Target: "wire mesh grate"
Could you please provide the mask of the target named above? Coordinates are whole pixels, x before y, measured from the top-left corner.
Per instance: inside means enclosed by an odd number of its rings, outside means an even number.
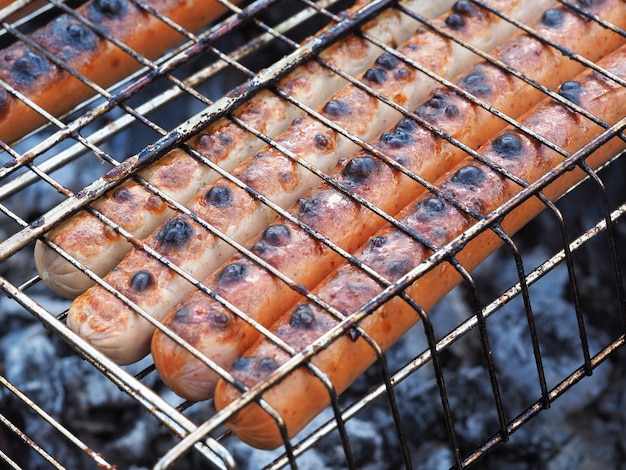
[[[626,309],[622,272],[623,160],[621,151],[595,171],[584,163],[597,151],[623,137],[626,121],[607,123],[525,73],[511,68],[494,54],[457,37],[433,21],[396,2],[380,0],[359,3],[346,13],[353,2],[259,0],[236,5],[221,1],[228,11],[219,22],[191,32],[157,11],[159,2],[131,1],[135,7],[177,31],[183,43],[149,60],[79,13],[86,2],[16,1],[0,10],[0,42],[4,48],[20,42],[90,87],[95,94],[59,117],[39,106],[5,80],[0,80],[2,90],[32,107],[48,123],[11,142],[0,142],[0,234],[0,286],[5,294],[0,304],[7,330],[0,338],[0,460],[11,469],[29,465],[20,454],[25,447],[36,465],[67,469],[77,462],[109,469],[134,460],[139,467],[178,468],[208,462],[217,468],[254,467],[279,468],[341,460],[338,467],[364,468],[379,458],[387,464],[416,468],[446,461],[450,467],[468,468],[480,460],[496,465],[498,454],[542,416],[580,390],[595,398],[600,391],[590,391],[582,384],[602,382],[617,375],[623,350]],[[232,406],[216,413],[211,403],[181,400],[161,383],[150,357],[131,366],[120,366],[66,327],[70,302],[50,295],[31,261],[34,242],[39,240],[166,334],[176,336],[129,298],[46,236],[47,232],[83,210],[181,277],[290,352],[291,360]],[[236,110],[264,90],[345,138],[477,221],[442,248],[431,244],[432,256],[393,283],[358,260],[357,256],[224,169],[190,142],[216,121],[226,119],[356,203],[427,247],[430,242],[386,211],[305,160],[282,143],[239,118]],[[173,212],[185,215],[308,300],[340,319],[337,326],[300,352],[293,349],[263,325],[99,210],[93,203],[128,180],[138,183]],[[235,241],[144,177],[142,171],[177,148],[256,199],[345,261],[366,270],[384,288],[348,318],[240,241]],[[317,109],[278,86],[282,78],[310,60],[405,118],[411,119],[446,142],[524,188],[486,216],[455,200],[433,182],[402,165],[371,142],[343,128]],[[530,185],[396,99],[377,91],[368,81],[342,70],[319,54],[355,31],[359,38],[471,103],[562,155],[563,163]],[[475,94],[424,66],[365,30],[364,24],[389,10],[413,19],[418,28],[435,32],[487,62],[596,123],[605,130],[576,152],[567,152]],[[260,403],[280,423],[282,418],[258,397],[304,365],[324,383],[331,405],[302,435],[284,442],[283,448],[260,457],[239,443],[223,425],[247,403]],[[139,69],[104,88],[31,39],[33,30],[64,14],[133,56]],[[338,394],[331,379],[315,364],[316,356],[345,335],[368,342],[376,362],[347,392]],[[421,321],[393,348],[386,352],[359,323],[393,299],[404,299]],[[462,282],[438,306],[426,310],[405,290],[445,264],[453,267]],[[503,20],[623,87],[624,80],[490,5],[489,1],[460,2],[502,16]],[[504,245],[474,272],[457,258],[467,245],[487,232]],[[102,420],[109,402],[67,405],[68,387],[83,387],[83,394],[95,394],[101,386],[95,375],[116,389],[108,393],[122,403]],[[502,223],[516,208],[536,199],[547,209],[521,232],[510,236]],[[542,191],[576,167],[588,175],[554,203]],[[559,6],[575,10],[618,36],[626,37],[621,27],[589,12],[586,2],[563,2]],[[48,392],[37,377],[18,374],[18,369],[40,370],[47,357],[59,361],[49,371],[59,377]],[[42,348],[42,358],[17,366],[12,361],[29,343]],[[179,338],[180,345],[234,384],[237,379]],[[555,344],[572,352],[564,370],[552,370]],[[149,456],[132,450],[134,434],[150,440]],[[50,430],[38,433],[23,415],[33,415]],[[368,441],[359,425],[371,422],[377,436]],[[416,435],[436,447],[428,452],[414,440]],[[553,313],[548,301],[552,290],[557,301]],[[154,434],[137,430],[148,425],[157,430]],[[552,314],[563,326],[547,319]]]

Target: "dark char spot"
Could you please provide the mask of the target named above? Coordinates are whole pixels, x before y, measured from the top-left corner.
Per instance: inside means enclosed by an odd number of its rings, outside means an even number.
[[[523,146],[521,141],[517,135],[513,133],[504,133],[496,138],[493,143],[493,147],[502,157],[507,158],[514,158],[518,157],[522,155]]]
[[[370,239],[369,245],[373,248],[377,248],[382,247],[387,243],[387,237],[383,236],[376,236]]]
[[[217,185],[212,187],[205,195],[205,201],[209,204],[216,207],[222,207],[227,206],[231,204],[233,199],[231,190],[226,186],[221,185]]]
[[[395,56],[389,53],[384,53],[377,58],[375,62],[376,64],[385,69],[390,70],[394,69],[398,65],[399,61]]]
[[[182,307],[176,311],[172,319],[174,322],[186,324],[190,323],[194,323],[194,315],[193,311],[185,307]]]
[[[145,270],[139,270],[133,275],[130,281],[130,285],[133,290],[140,292],[142,292],[150,288],[153,284],[153,276],[149,271]]]
[[[268,244],[263,241],[259,241],[254,244],[252,250],[258,254],[262,254],[266,252],[268,248]]]
[[[314,139],[315,143],[316,146],[321,149],[325,149],[329,147],[330,146],[330,142],[328,138],[322,134],[317,134]]]
[[[462,29],[465,25],[465,22],[464,17],[457,13],[452,13],[452,14],[448,16],[445,20],[445,24],[449,27],[454,30],[458,30]]]
[[[559,91],[559,94],[573,103],[580,106],[580,94],[582,90],[582,86],[579,82],[573,81],[567,81],[562,84]]]
[[[302,216],[306,216],[315,215],[318,209],[318,201],[314,199],[309,199],[301,198],[298,202],[299,209]]]
[[[127,0],[95,0],[89,7],[92,19],[98,21],[106,18],[113,19],[123,16],[127,9]]]
[[[245,265],[237,262],[234,262],[229,264],[223,269],[219,275],[219,282],[225,283],[229,283],[236,282],[244,278],[247,269]]]
[[[400,148],[413,142],[414,138],[412,133],[417,126],[411,119],[403,119],[396,125],[392,131],[389,131],[382,134],[380,140],[387,145],[393,148]]]
[[[478,11],[470,1],[464,0],[458,0],[453,6],[454,12],[464,15],[470,16],[476,14]]]
[[[410,73],[408,69],[404,67],[398,69],[393,72],[393,77],[398,80],[402,80],[406,79],[410,77]]]
[[[445,203],[439,199],[435,197],[428,197],[421,200],[416,204],[416,208],[418,212],[418,218],[421,220],[429,220],[437,216],[442,213],[445,208]]]
[[[232,368],[233,371],[241,371],[249,369],[250,366],[252,362],[252,358],[248,357],[240,357],[233,363]]]
[[[84,51],[91,50],[95,48],[97,41],[97,37],[95,33],[82,24],[71,21],[68,16],[62,15],[55,20],[52,24],[52,30],[54,35],[60,39],[66,44],[76,49]]]
[[[15,61],[12,67],[12,72],[16,81],[23,83],[28,83],[33,81],[39,77],[42,74],[50,70],[50,65],[45,58],[32,52],[27,52],[26,54]]]
[[[373,171],[376,165],[376,160],[370,156],[365,156],[361,157],[355,157],[350,160],[342,170],[342,174],[354,181],[361,181],[367,178]]]
[[[168,247],[182,247],[189,239],[193,233],[193,229],[189,225],[182,217],[176,217],[171,219],[161,228],[157,234],[156,239],[159,244]]]
[[[339,117],[349,113],[350,109],[349,105],[339,101],[335,100],[331,100],[324,106],[323,111],[325,114],[331,117]]]
[[[483,74],[478,72],[476,73],[472,73],[465,76],[460,80],[460,86],[470,93],[479,96],[489,96],[491,93],[491,88],[486,79],[486,76]]]
[[[451,180],[455,183],[464,185],[469,186],[476,186],[480,184],[484,181],[485,177],[484,171],[474,165],[471,165],[460,168],[453,176]]]
[[[417,130],[418,126],[418,124],[413,120],[409,118],[404,118],[398,122],[396,126],[396,128],[400,129],[407,132],[413,132]]]
[[[544,25],[549,27],[554,28],[561,26],[564,18],[564,14],[562,10],[554,8],[555,9],[549,9],[545,11],[541,18],[540,23]]]
[[[385,269],[388,275],[394,278],[397,278],[409,272],[412,267],[411,259],[407,258],[402,259],[394,260],[387,263]]]
[[[315,318],[311,306],[307,304],[303,304],[298,306],[292,314],[289,322],[290,326],[297,329],[310,329],[314,326]]]
[[[364,77],[367,81],[378,84],[382,84],[386,82],[387,74],[385,70],[378,68],[371,68],[365,73]]]
[[[231,318],[226,312],[212,312],[209,318],[212,325],[220,329],[227,328],[230,323]]]
[[[276,224],[268,227],[265,231],[263,235],[263,239],[270,245],[275,246],[280,246],[285,244],[289,240],[290,234],[290,230],[286,225],[282,224]]]
[[[431,121],[439,117],[444,116],[451,118],[458,116],[459,112],[458,107],[450,103],[449,95],[441,94],[431,98],[418,108],[417,113],[419,116],[427,120]]]
[[[224,132],[220,132],[218,136],[221,144],[225,146],[227,146],[231,144],[232,143],[232,139],[231,136]]]
[[[125,188],[120,188],[113,193],[113,198],[117,201],[122,202],[130,200],[131,196],[131,194],[129,190]]]
[[[259,360],[258,366],[261,372],[270,372],[278,368],[280,364],[275,359],[266,357]]]

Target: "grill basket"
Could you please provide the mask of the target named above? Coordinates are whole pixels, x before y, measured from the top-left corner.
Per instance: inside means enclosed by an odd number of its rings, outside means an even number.
[[[153,61],[136,55],[142,69],[106,90],[94,86],[95,96],[59,119],[39,109],[49,123],[14,143],[0,143],[0,286],[5,295],[0,298],[0,461],[7,468],[124,468],[131,465],[161,468],[189,468],[195,465],[218,468],[297,467],[334,462],[337,468],[366,468],[380,461],[392,468],[464,468],[506,461],[508,454],[533,460],[556,454],[565,441],[577,442],[576,433],[561,429],[564,437],[551,432],[551,422],[590,423],[613,421],[597,433],[615,455],[626,453],[624,440],[623,371],[626,305],[622,275],[625,234],[620,220],[626,210],[626,194],[623,187],[624,163],[621,153],[563,196],[483,263],[386,354],[301,435],[274,453],[251,451],[223,428],[229,414],[215,412],[211,403],[185,403],[162,386],[149,358],[133,366],[118,366],[76,336],[65,325],[69,302],[52,296],[36,273],[32,257],[34,241],[79,210],[88,209],[117,231],[122,230],[89,206],[93,201],[185,141],[268,86],[285,99],[293,99],[273,86],[280,78],[333,43],[388,8],[403,8],[390,0],[374,0],[350,16],[340,14],[351,2],[258,0],[235,7],[216,24],[200,32],[181,31],[187,41]],[[29,40],[26,33],[64,11],[71,11],[82,2],[17,0],[0,9],[0,45]],[[388,301],[429,270],[454,256],[468,240],[491,228],[525,198],[538,196],[542,185],[534,185],[472,228],[369,304],[365,314]],[[624,132],[624,119],[571,157],[575,165],[611,138]],[[555,439],[531,438],[541,426]],[[159,15],[139,1],[132,1],[152,15]],[[578,438],[588,438],[589,429],[578,429]],[[158,197],[169,200],[158,188],[150,188]],[[321,36],[307,37],[328,24]],[[583,12],[580,3],[562,2]],[[258,136],[272,145],[271,137]],[[5,82],[0,85],[17,95]]]

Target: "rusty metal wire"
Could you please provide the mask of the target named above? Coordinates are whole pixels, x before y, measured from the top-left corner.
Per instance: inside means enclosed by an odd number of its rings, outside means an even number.
[[[626,326],[626,303],[614,226],[626,212],[626,204],[612,209],[603,195],[604,218],[571,241],[558,206],[547,200],[540,191],[611,138],[623,136],[626,120],[610,126],[568,102],[573,109],[604,127],[606,132],[572,156],[460,88],[372,38],[367,38],[380,47],[536,139],[565,155],[564,161],[555,171],[528,186],[502,168],[494,169],[524,186],[524,190],[487,217],[477,217],[478,223],[397,282],[389,283],[373,270],[368,273],[386,287],[381,293],[302,353],[297,354],[268,381],[244,396],[239,405],[254,401],[284,375],[305,364],[325,383],[332,399],[333,418],[293,444],[285,442],[285,452],[266,468],[296,467],[299,456],[338,429],[347,465],[356,467],[345,424],[382,396],[388,399],[406,468],[411,467],[410,446],[396,402],[395,387],[429,363],[434,367],[456,466],[463,469],[471,466],[570,389],[624,345],[624,332],[598,352],[590,353],[576,282],[573,255],[600,234],[607,234],[622,320]],[[388,7],[411,13],[391,0],[374,0],[348,21],[332,11],[333,1],[317,2],[302,1],[302,12],[274,26],[261,21],[262,13],[277,7],[277,0],[259,0],[241,9],[237,8],[222,23],[197,34],[181,29],[188,42],[153,62],[130,50],[144,68],[107,90],[71,69],[19,32],[19,26],[54,9],[74,15],[74,9],[60,0],[48,0],[36,11],[10,22],[6,19],[31,2],[22,0],[0,10],[0,34],[22,41],[93,88],[99,96],[80,105],[61,120],[32,104],[50,123],[13,147],[4,143],[0,150],[9,163],[0,169],[0,212],[17,227],[0,242],[0,266],[79,210],[86,209],[118,233],[132,240],[132,235],[88,205],[128,178],[134,178],[173,208],[188,215],[297,291],[300,287],[274,267],[223,234],[136,174],[174,147],[181,147],[218,173],[246,189],[246,185],[183,143],[211,122],[226,116],[270,145],[280,148],[274,141],[229,114],[262,88],[271,88],[277,94],[437,194],[434,185],[386,157],[363,140],[347,132],[272,85],[295,67],[313,58],[332,70],[332,66],[317,57],[319,52]],[[28,294],[41,280],[32,272],[17,282],[0,275],[0,289],[66,343],[150,413],[179,440],[156,466],[167,469],[193,448],[216,468],[236,468],[236,463],[222,442],[227,436],[221,427],[230,415],[225,411],[201,423],[194,423],[184,415],[190,403],[172,406],[142,382],[154,370],[152,366],[131,375],[68,330],[63,322],[67,311],[50,312]],[[401,367],[392,370],[379,346],[360,329],[360,335],[371,343],[382,371],[381,384],[347,405],[341,402],[328,378],[309,363],[314,355],[358,324],[359,320],[397,296],[412,304],[424,325],[429,347]],[[498,431],[470,453],[462,453],[438,355],[477,329],[480,334],[499,425]],[[583,364],[555,387],[550,388],[543,374],[540,345],[532,324],[530,287],[561,263],[567,266],[582,339]],[[517,296],[523,299],[529,320],[540,385],[540,397],[519,415],[509,420],[489,345],[487,320]],[[423,275],[445,262],[452,262],[462,278],[475,314],[438,339],[428,315],[403,291]],[[540,197],[555,220],[564,247],[528,273],[524,271],[524,254],[516,241],[498,229],[499,221],[514,208],[531,198]],[[475,278],[454,258],[468,241],[490,229],[501,235],[518,271],[519,283],[486,303]],[[88,152],[109,165],[111,171],[75,193],[52,177],[55,171],[82,157]],[[42,181],[64,198],[34,220],[4,203]],[[93,450],[0,374],[0,384],[56,429],[58,433],[94,460],[102,469],[115,467]],[[151,130],[156,139],[122,163],[106,149],[106,143],[124,130],[139,125]],[[168,106],[183,95],[194,98],[206,108],[170,131],[151,119],[151,112]],[[476,151],[424,121],[420,117],[339,70],[333,71],[485,164],[489,164]],[[197,87],[227,69],[237,70],[246,80],[237,92],[212,100],[199,91]],[[280,42],[291,51],[259,72],[244,65],[246,58],[273,40]],[[353,255],[307,226],[262,195],[255,195],[265,205],[307,231],[310,236],[339,253],[347,262],[359,263]],[[333,23],[322,35],[298,45],[287,33],[318,14]],[[290,155],[297,162],[407,234],[412,232],[386,213],[335,182],[331,177]],[[156,327],[166,332],[163,326],[52,243],[46,240],[50,247],[132,307]],[[222,51],[219,39],[252,23],[259,34],[239,48]],[[144,245],[151,255],[241,317],[246,314],[208,290],[202,283]],[[461,45],[561,102],[564,98],[472,46],[461,41]],[[55,468],[64,467],[6,417],[0,414],[0,423],[36,451]],[[182,79],[178,74],[180,68],[205,53],[214,61]],[[133,99],[161,79],[169,84],[165,91],[135,105]],[[179,344],[227,378],[228,373],[184,343]],[[89,132],[90,127],[108,117],[113,110],[121,111],[121,116]],[[77,18],[109,41],[117,41],[95,25]],[[567,55],[604,74],[595,64],[567,51]],[[340,319],[340,314],[309,293],[308,297]],[[599,174],[588,170],[588,178],[604,191]],[[0,452],[0,461],[17,468],[10,456]],[[159,14],[140,1],[134,2],[151,16]],[[270,337],[268,329],[249,318],[248,322]],[[17,97],[29,101],[6,83],[1,84]],[[429,21],[418,18],[426,27],[437,28]],[[518,28],[533,32],[518,22]]]

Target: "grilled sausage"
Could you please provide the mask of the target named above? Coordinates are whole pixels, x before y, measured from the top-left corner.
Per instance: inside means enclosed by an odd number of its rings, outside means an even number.
[[[136,361],[149,352],[153,326],[101,286],[95,286],[74,301],[68,314],[68,326],[118,362]],[[187,293],[193,290],[193,285],[141,249],[134,249],[105,277],[105,281],[155,318],[160,320]],[[220,178],[216,183],[203,187],[186,207],[217,229],[239,242],[244,242],[266,227],[275,216],[275,212],[232,182]],[[186,215],[179,215],[165,222],[145,242],[196,279],[203,279],[233,252],[233,248]],[[301,195],[319,183],[319,178],[276,148],[268,147],[230,173],[281,207],[289,207]],[[399,112],[354,85],[348,85],[317,109],[321,114],[348,131],[366,140],[373,139],[399,117]],[[353,153],[358,146],[313,117],[307,116],[293,122],[289,129],[277,139],[278,144],[323,172],[331,172],[341,156]],[[433,80],[411,68],[387,52],[378,58],[375,65],[362,74],[361,80],[375,90],[412,109],[434,85]],[[438,73],[448,76],[456,74],[474,61],[474,54],[428,29],[420,28],[416,34],[399,48],[400,52],[412,60],[425,64]],[[514,30],[511,25],[479,10],[463,1],[437,22],[449,32],[484,48],[495,45]],[[497,0],[493,4],[521,16],[528,15],[528,5],[539,2],[512,2]],[[137,279],[150,279],[147,285]]]
[[[398,220],[415,233],[415,239],[390,226],[377,234],[355,254],[357,258],[390,282],[394,282],[429,258],[436,247],[441,247],[457,237],[477,221],[476,215],[487,215],[521,190],[521,186],[501,174],[469,157],[435,185],[468,212],[437,195],[427,194],[416,200],[398,215]],[[334,317],[311,302],[299,303],[270,329],[294,353],[313,350],[312,344],[335,328],[347,331],[356,326],[384,351],[388,348],[419,319],[419,315],[407,302],[396,297],[367,316],[361,306],[382,292],[383,286],[354,264],[345,264],[337,270],[315,289],[315,295],[342,313]],[[303,365],[261,396],[284,420],[289,436],[293,436],[330,402],[328,391],[307,367]],[[528,183],[535,181],[563,162],[563,156],[510,127],[479,151],[488,159]],[[574,152],[602,131],[600,127],[551,99],[521,120],[526,126],[567,151]],[[376,360],[376,354],[365,339],[356,335],[344,334],[311,358],[311,363],[326,375],[339,394],[343,391]],[[626,104],[626,88],[596,73],[586,73],[560,87],[561,94],[595,115],[609,122],[615,122],[623,117]],[[292,356],[268,339],[262,339],[233,365],[232,376],[249,389],[265,380]],[[227,422],[227,427],[249,444],[262,448],[274,448],[283,443],[276,422],[254,402]],[[462,280],[452,264],[444,262],[417,279],[406,291],[426,312],[449,290]],[[470,271],[501,244],[501,239],[490,229],[468,242],[455,258]],[[546,206],[534,196],[513,210],[502,222],[503,228],[512,235]],[[542,191],[551,199],[555,199],[586,174],[578,168],[574,171],[566,172]],[[237,388],[222,379],[216,389],[215,406],[220,411],[242,394]],[[625,146],[623,140],[616,138],[585,160],[594,168]],[[626,47],[602,61],[601,65],[624,80],[626,76]],[[350,318],[355,311],[361,321]]]
[[[88,212],[81,212],[49,233],[48,237],[79,262],[100,276],[104,276],[121,260],[131,247],[125,238],[111,229]],[[129,180],[93,204],[96,209],[137,238],[144,239],[162,222],[173,214],[169,206],[135,180]],[[215,181],[219,175],[182,150],[177,148],[139,174],[181,204],[186,205],[199,188]],[[188,142],[190,146],[212,161],[229,171],[262,148],[264,143],[250,132],[228,119],[221,119]],[[294,119],[302,114],[301,109],[288,103],[268,90],[261,92],[232,113],[253,128],[273,138],[283,132]],[[278,87],[308,106],[316,106],[347,83],[344,79],[316,61],[311,61],[292,72],[279,83]],[[35,259],[38,272],[46,285],[59,295],[73,299],[93,285],[94,281],[43,243],[38,242],[35,249]],[[357,75],[370,66],[381,51],[372,43],[353,33],[321,53],[322,58],[350,75]],[[384,43],[394,47],[414,33],[418,21],[391,8],[364,26],[363,30]],[[445,11],[453,1],[425,2],[418,0],[408,0],[402,3],[410,10],[430,17]],[[360,0],[354,8],[360,7],[369,0]]]
[[[257,334],[254,328],[216,301],[197,291],[175,308],[164,320],[165,326],[203,354],[223,367],[228,367]],[[268,326],[284,311],[300,299],[301,294],[241,253],[229,260],[203,284],[259,323]],[[342,259],[338,254],[307,234],[285,218],[281,218],[245,246],[301,287],[312,288]],[[349,252],[354,250],[383,224],[383,219],[329,184],[325,184],[302,199],[289,211],[293,216]],[[393,215],[411,201],[422,188],[418,183],[394,170],[367,152],[362,152],[343,162],[332,175],[336,181],[383,211]],[[465,158],[465,153],[409,119],[405,119],[383,135],[376,148],[393,160],[430,181],[444,172],[440,167]],[[500,119],[451,91],[437,90],[416,113],[472,148],[477,148],[489,133],[494,134],[504,126]],[[165,382],[180,396],[196,400],[211,397],[218,375],[160,330],[153,337],[152,354],[158,371]],[[493,54],[507,64],[552,88],[574,75],[579,66],[536,39],[524,34],[516,37],[495,50]],[[458,85],[482,98],[488,104],[509,115],[521,115],[523,105],[542,100],[543,94],[520,80],[514,79],[495,66],[480,62],[456,81]],[[564,7],[547,11],[535,28],[545,37],[578,50],[595,59],[603,52],[594,48],[599,44],[617,47],[624,39],[584,19]],[[606,3],[594,12],[622,24],[626,21],[626,3],[615,1]]]
[[[142,66],[137,60],[101,36],[85,24],[68,14],[61,14],[47,25],[29,35],[30,39],[76,71],[103,87],[109,86]],[[95,94],[94,90],[54,64],[41,53],[19,41],[0,51],[0,78],[53,115],[61,115],[83,100]],[[77,9],[77,13],[148,59],[157,57],[174,45],[185,39],[182,35],[152,15],[140,9],[128,0],[93,0]],[[215,1],[196,1],[152,0],[145,3],[176,23],[193,32],[208,24],[226,11],[224,6]],[[0,140],[10,143],[47,121],[27,105],[0,87]]]

